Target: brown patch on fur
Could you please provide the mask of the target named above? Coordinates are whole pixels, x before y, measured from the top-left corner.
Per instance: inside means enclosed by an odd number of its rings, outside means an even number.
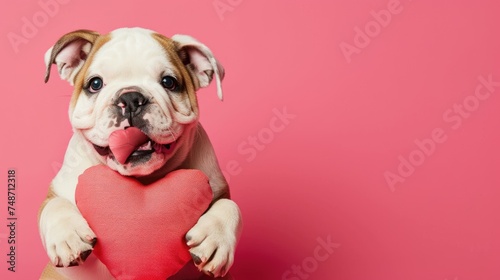
[[[178,47],[175,41],[162,35],[157,33],[153,33],[152,36],[164,49],[170,61],[174,66],[180,73],[183,80],[183,84],[188,95],[192,110],[198,116],[198,102],[197,102],[195,82],[186,67],[187,67],[184,63],[187,57],[186,53],[183,58],[183,52]]]
[[[46,267],[44,269],[41,276],[40,275],[40,280],[68,280],[68,279],[59,274],[56,270],[54,266],[50,263],[48,263]]]
[[[77,30],[66,34],[61,37],[52,48],[51,56],[46,66],[45,83],[49,80],[50,76],[50,72],[51,66],[55,61],[55,59],[59,52],[72,42],[79,39],[88,41],[88,42],[92,43],[100,36],[97,32],[89,30]]]
[[[107,34],[101,36],[96,39],[88,56],[84,64],[75,77],[74,89],[72,97],[70,103],[70,110],[72,110],[76,105],[77,100],[83,89],[85,81],[85,76],[89,68],[92,63],[94,57],[97,52],[103,45],[111,40],[111,34]]]
[[[72,97],[70,103],[70,111],[75,107],[78,97],[82,90],[84,81],[84,76],[87,71],[96,52],[107,42],[112,38],[110,34],[105,35],[101,35],[95,31],[87,30],[77,30],[64,35],[56,42],[52,50],[51,56],[46,66],[45,82],[48,82],[50,75],[50,70],[52,65],[55,61],[56,56],[60,53],[60,51],[66,47],[67,45],[76,40],[85,40],[91,43],[92,47],[90,52],[85,60],[84,64],[75,77],[75,85]]]
[[[53,190],[53,186],[51,185],[50,185],[48,193],[45,200],[42,203],[41,207],[39,208],[38,217],[38,222],[40,221],[40,217],[43,210],[49,201],[57,196]]]

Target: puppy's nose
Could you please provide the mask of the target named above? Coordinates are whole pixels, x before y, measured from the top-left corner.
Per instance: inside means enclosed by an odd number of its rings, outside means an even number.
[[[141,93],[137,92],[129,92],[122,94],[118,99],[116,103],[118,107],[122,108],[122,113],[124,116],[128,116],[130,117],[139,114],[144,105],[146,105],[148,101]]]

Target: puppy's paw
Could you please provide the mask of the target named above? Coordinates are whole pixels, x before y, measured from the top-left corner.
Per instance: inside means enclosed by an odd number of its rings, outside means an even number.
[[[190,248],[190,252],[193,258],[193,260],[198,269],[208,275],[215,277],[220,277],[225,275],[233,263],[236,243],[236,239],[233,232],[231,232],[224,227],[224,223],[215,217],[204,215],[192,229],[186,235],[187,244]]]
[[[214,277],[222,277],[226,275],[233,263],[235,250],[239,233],[239,211],[236,205],[231,201],[227,200],[213,206],[206,214],[201,217],[197,223],[186,235],[187,244],[190,248],[190,252],[194,262],[198,269],[208,275]],[[219,207],[225,203],[224,207]],[[232,215],[227,213],[233,213]]]
[[[80,215],[72,215],[60,219],[51,226],[47,231],[45,237],[45,244],[48,256],[53,264],[57,267],[63,267],[76,266],[81,264],[85,261],[92,251],[97,240],[96,236],[89,226],[85,219]]]

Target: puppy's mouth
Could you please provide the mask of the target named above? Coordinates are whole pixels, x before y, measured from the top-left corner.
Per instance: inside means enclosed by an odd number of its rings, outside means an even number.
[[[177,142],[173,142],[168,144],[160,144],[151,140],[146,143],[142,145],[132,152],[127,159],[122,163],[126,163],[132,161],[138,160],[153,153],[167,153],[173,149],[176,143]],[[109,156],[113,158],[116,158],[109,147],[103,147],[93,144],[94,147],[98,154],[102,156]]]
[[[164,144],[157,143],[151,139],[145,134],[135,127],[132,127],[127,129],[113,132],[110,137],[109,142],[109,146],[104,147],[93,144],[94,147],[98,154],[102,156],[107,156],[122,164],[147,160],[153,153],[166,154],[170,153],[175,149],[176,141]]]

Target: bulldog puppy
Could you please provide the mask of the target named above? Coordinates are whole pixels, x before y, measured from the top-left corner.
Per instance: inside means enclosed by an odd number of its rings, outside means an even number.
[[[74,131],[67,150],[62,167],[50,185],[47,197],[39,211],[39,227],[41,238],[52,264],[47,267],[44,275],[56,273],[62,279],[113,279],[104,265],[90,253],[98,237],[94,233],[75,205],[75,192],[78,176],[89,167],[103,163],[123,175],[136,177],[143,182],[153,181],[176,169],[186,168],[202,170],[208,177],[214,197],[210,208],[186,235],[186,241],[198,269],[214,277],[224,276],[232,265],[235,248],[241,231],[241,215],[238,207],[230,198],[228,185],[221,171],[212,146],[206,133],[198,121],[199,117],[196,90],[207,86],[215,78],[218,96],[222,100],[221,81],[224,75],[224,70],[207,47],[190,36],[178,35],[168,38],[153,31],[139,28],[122,28],[105,35],[90,30],[79,30],[63,35],[45,55],[46,70],[45,83],[49,80],[51,65],[56,64],[60,76],[74,87],[69,109],[69,118]],[[125,160],[118,160],[109,148],[109,137],[114,131],[135,126],[150,138],[147,143],[138,148]]]

